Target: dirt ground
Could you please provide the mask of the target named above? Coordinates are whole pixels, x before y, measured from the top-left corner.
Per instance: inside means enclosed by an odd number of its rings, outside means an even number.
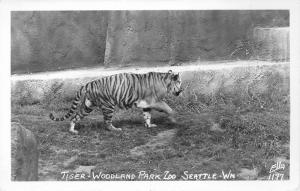
[[[159,126],[154,128],[144,128],[142,114],[139,110],[121,111],[116,114],[114,121],[115,126],[123,128],[123,132],[111,132],[104,129],[103,118],[99,111],[95,111],[78,125],[79,134],[75,135],[68,132],[68,122],[54,122],[49,119],[47,113],[50,112],[37,105],[16,108],[12,113],[12,121],[18,122],[34,132],[38,139],[40,155],[39,160],[39,180],[64,180],[61,173],[66,171],[88,173],[92,171],[113,174],[131,173],[137,176],[140,171],[145,171],[150,174],[164,174],[166,170],[177,175],[175,180],[183,180],[185,170],[191,173],[215,173],[230,172],[235,175],[234,179],[268,179],[270,167],[279,161],[285,164],[284,179],[289,179],[289,113],[283,114],[276,114],[276,112],[249,112],[242,114],[240,120],[253,119],[258,123],[253,125],[248,124],[246,128],[238,125],[232,125],[233,118],[221,119],[216,112],[204,112],[199,114],[191,113],[178,113],[176,125],[169,122],[163,113],[154,112],[153,122]],[[274,122],[263,121],[267,118]],[[221,175],[218,179],[224,179]]]

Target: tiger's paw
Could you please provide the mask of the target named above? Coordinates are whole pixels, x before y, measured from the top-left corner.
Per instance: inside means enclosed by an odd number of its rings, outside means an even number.
[[[111,125],[107,127],[108,130],[113,131],[122,131],[122,129],[121,128],[117,128],[112,125]]]
[[[148,128],[158,127],[157,126],[156,124],[149,124],[145,123],[145,127]]]
[[[73,134],[76,134],[76,136],[79,132],[76,130],[72,129],[68,130]]]
[[[169,120],[173,123],[177,123],[177,120],[173,117],[169,117]]]

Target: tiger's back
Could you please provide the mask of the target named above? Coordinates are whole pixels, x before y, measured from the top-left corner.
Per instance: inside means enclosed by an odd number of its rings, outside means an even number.
[[[123,109],[132,107],[136,101],[140,99],[144,99],[148,97],[152,97],[158,99],[164,95],[168,91],[164,90],[167,84],[163,83],[164,73],[153,73],[141,74],[123,73],[106,77],[90,82],[86,86],[86,90],[88,95],[87,98],[94,101],[96,106],[97,104],[107,102],[113,105],[118,106]]]

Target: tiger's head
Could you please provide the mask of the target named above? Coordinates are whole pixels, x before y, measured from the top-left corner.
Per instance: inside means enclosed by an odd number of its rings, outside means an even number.
[[[179,73],[175,74],[171,71],[173,70],[169,70],[168,73],[170,77],[170,80],[167,88],[169,93],[171,93],[176,96],[179,96],[180,94],[183,90],[183,88],[181,86],[182,83],[181,80]]]

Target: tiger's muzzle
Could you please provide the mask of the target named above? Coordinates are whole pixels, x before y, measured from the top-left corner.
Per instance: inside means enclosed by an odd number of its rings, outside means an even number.
[[[175,97],[176,96],[179,96],[180,94],[184,89],[182,88],[181,87],[178,91],[174,92]]]

